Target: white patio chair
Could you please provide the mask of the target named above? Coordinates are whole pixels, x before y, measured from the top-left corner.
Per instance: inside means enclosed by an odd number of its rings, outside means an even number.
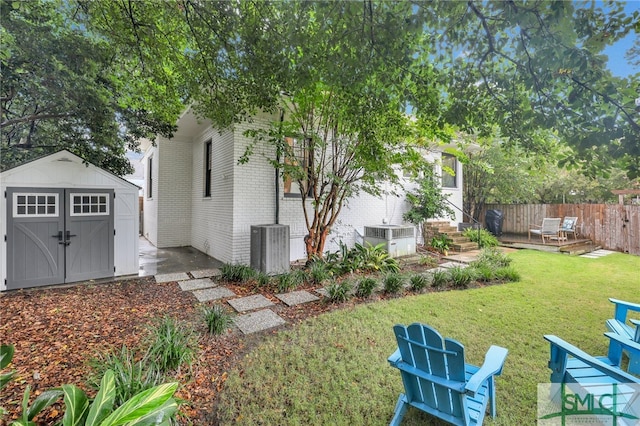
[[[548,240],[554,238],[559,241],[562,236],[560,228],[561,222],[561,218],[544,218],[541,225],[530,225],[528,236],[531,241],[531,234],[540,235],[542,239],[543,244],[546,244],[545,239]]]
[[[560,230],[563,235],[564,239],[568,238],[567,234],[573,234],[575,240],[577,240],[577,227],[578,217],[564,217],[561,225]]]

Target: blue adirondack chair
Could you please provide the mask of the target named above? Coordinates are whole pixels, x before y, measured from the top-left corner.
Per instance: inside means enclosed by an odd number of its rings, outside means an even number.
[[[399,348],[388,358],[389,363],[400,370],[405,392],[401,393],[396,405],[394,416],[390,425],[399,425],[410,405],[454,425],[482,425],[488,401],[491,401],[490,411],[493,418],[496,414],[494,376],[501,374],[508,349],[492,345],[485,356],[484,366],[478,367],[465,363],[463,345],[452,339],[445,339],[435,330],[427,325],[415,323],[407,327],[400,325],[393,326]]]
[[[551,400],[558,404],[563,404],[563,386],[571,392],[583,396],[586,405],[586,395],[591,395],[598,404],[604,403],[607,411],[600,414],[621,413],[613,422],[616,426],[637,426],[640,415],[640,379],[620,369],[620,358],[612,358],[611,352],[606,356],[592,356],[558,337],[553,335],[543,336],[550,344],[550,359],[548,365],[552,372],[550,378],[551,383],[562,384],[550,393]],[[620,344],[631,349],[640,350],[640,345],[628,339],[623,339],[613,333],[604,333],[608,338],[619,339]],[[610,424],[603,420],[603,424]]]
[[[640,344],[640,320],[628,318],[628,312],[636,312],[640,317],[640,304],[610,298],[609,300],[615,304],[614,318],[607,320],[605,324],[607,328],[610,332],[619,336],[620,338],[633,341]],[[611,357],[618,359],[621,357],[623,351],[627,353],[629,360],[628,371],[634,374],[640,374],[640,351],[621,345],[618,339],[610,339],[609,353]]]

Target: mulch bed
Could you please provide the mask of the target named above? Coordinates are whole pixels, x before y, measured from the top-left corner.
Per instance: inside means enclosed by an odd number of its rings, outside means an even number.
[[[245,336],[234,328],[221,337],[206,333],[205,325],[198,312],[199,303],[191,293],[182,291],[176,282],[159,284],[152,278],[142,278],[103,284],[88,283],[62,288],[36,289],[0,293],[2,316],[0,323],[0,342],[15,345],[15,355],[10,367],[18,373],[0,392],[0,406],[10,413],[0,420],[0,425],[7,424],[19,416],[22,397],[27,385],[31,385],[32,399],[43,391],[65,384],[76,384],[92,397],[96,394],[87,381],[90,368],[87,362],[97,355],[126,345],[134,349],[147,334],[147,328],[156,319],[168,314],[192,324],[199,335],[198,358],[189,374],[183,373],[175,378],[182,384],[175,396],[187,402],[181,406],[182,423],[200,425],[215,424],[215,400],[226,379],[227,373],[249,349],[274,331]],[[286,320],[289,327],[311,316],[363,302],[352,298],[347,304],[337,305],[320,301],[292,307],[277,306],[275,311]],[[40,425],[54,424],[61,419],[64,408],[61,402],[42,412],[35,420]],[[237,295],[247,295],[257,291],[245,287],[228,285]],[[261,293],[275,301],[273,294],[261,289]]]

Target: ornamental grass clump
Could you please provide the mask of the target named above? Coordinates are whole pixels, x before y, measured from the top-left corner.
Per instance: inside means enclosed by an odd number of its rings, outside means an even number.
[[[473,268],[456,266],[449,269],[449,274],[452,285],[456,288],[467,288],[469,284],[475,280],[475,276]]]
[[[322,283],[330,279],[332,275],[331,267],[327,263],[320,261],[313,261],[310,265],[307,271],[308,276],[310,281],[313,285],[322,285]]]
[[[265,287],[269,285],[271,281],[271,277],[266,273],[261,271],[256,273],[255,278],[258,287]]]
[[[433,288],[438,289],[442,288],[448,285],[450,281],[450,276],[447,270],[437,270],[433,272],[432,278],[432,282],[431,284]]]
[[[214,335],[221,335],[230,327],[233,322],[233,316],[220,305],[215,305],[213,306],[204,306],[202,309],[202,314],[207,327],[208,332]]]
[[[471,266],[477,267],[478,266],[483,265],[495,268],[505,267],[511,265],[512,259],[497,248],[493,247],[489,247],[482,250],[475,261],[471,262]]]
[[[109,369],[113,372],[115,392],[114,403],[116,407],[121,405],[135,395],[145,390],[161,384],[165,381],[165,375],[160,371],[154,363],[145,362],[145,359],[133,349],[123,345],[121,349],[99,354],[96,358],[90,359],[89,364],[92,371],[88,380],[89,384],[96,389],[98,389],[102,378]]]
[[[521,280],[521,276],[519,272],[515,268],[511,266],[499,268],[494,273],[496,279],[505,282],[517,282]]]
[[[232,264],[226,263],[220,268],[221,274],[222,279],[232,282],[239,282],[243,283],[248,281],[254,278],[256,274],[256,271],[250,267],[246,265],[240,264]]]
[[[349,298],[349,294],[352,288],[352,284],[347,280],[344,280],[340,282],[334,282],[326,288],[328,295],[329,301],[336,303],[341,303],[347,301]]]
[[[392,272],[385,275],[383,279],[383,284],[384,292],[390,294],[398,294],[401,290],[403,286],[404,282],[404,277],[400,274]]]
[[[184,365],[190,368],[195,356],[195,350],[197,347],[197,340],[193,329],[185,323],[179,321],[172,317],[166,316],[158,320],[149,328],[150,334],[146,341],[148,349],[145,355],[145,361],[155,364],[159,371],[165,373],[178,370]]]
[[[279,293],[289,292],[304,284],[306,277],[306,273],[301,270],[295,270],[288,273],[279,275],[276,280],[277,281],[276,285]]]
[[[414,274],[416,275],[412,275],[409,279],[410,284],[410,288],[414,291],[419,292],[424,290],[429,284],[429,279],[426,275],[420,274]]]
[[[357,285],[356,290],[356,296],[365,298],[371,296],[375,290],[378,284],[377,280],[371,277],[366,277],[361,279],[360,279]]]

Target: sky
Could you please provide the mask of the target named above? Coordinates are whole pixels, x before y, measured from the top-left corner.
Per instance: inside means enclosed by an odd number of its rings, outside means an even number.
[[[625,54],[633,44],[635,39],[640,35],[632,32],[612,46],[607,47],[604,52],[609,58],[608,66],[614,75],[620,77],[627,77],[630,75],[640,72],[640,67],[632,67],[625,58]],[[630,0],[626,2],[625,12],[629,14],[635,11],[640,11],[640,0]]]

